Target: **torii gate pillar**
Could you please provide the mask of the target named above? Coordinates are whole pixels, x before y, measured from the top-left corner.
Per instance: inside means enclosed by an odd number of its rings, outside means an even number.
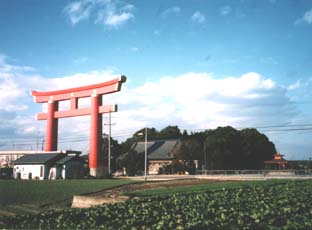
[[[58,118],[72,117],[76,116],[91,115],[90,140],[89,165],[91,176],[100,177],[104,176],[104,160],[103,153],[101,153],[102,135],[102,114],[104,113],[117,112],[117,105],[112,105],[102,106],[102,95],[108,94],[120,91],[122,85],[126,80],[126,76],[122,76],[113,80],[98,84],[62,90],[46,92],[31,91],[36,103],[48,103],[48,109],[47,113],[41,113],[37,114],[37,120],[47,120],[45,151],[57,151],[58,122]],[[91,97],[91,108],[78,108],[78,98]],[[63,101],[66,100],[70,100],[70,106],[69,110],[61,111],[58,110],[59,101]]]
[[[104,173],[103,168],[103,158],[101,154],[96,154],[94,153],[98,153],[101,148],[102,138],[102,114],[99,113],[99,106],[102,105],[102,99],[99,95],[93,94],[91,96],[91,122],[90,143],[90,152],[89,159],[90,175],[101,175]]]
[[[56,118],[54,118],[54,112],[58,110],[58,101],[48,101],[48,115],[47,119],[46,136],[45,147],[45,151],[55,151],[57,150],[58,130],[58,119]]]

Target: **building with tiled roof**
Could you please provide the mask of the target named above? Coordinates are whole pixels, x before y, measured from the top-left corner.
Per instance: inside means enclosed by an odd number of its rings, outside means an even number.
[[[159,173],[159,169],[167,165],[171,164],[174,158],[174,152],[180,145],[180,141],[178,140],[157,140],[153,141],[148,141],[147,144],[147,152],[148,170],[148,174],[157,174]],[[135,151],[139,154],[144,154],[145,152],[145,143],[144,141],[142,142],[138,142],[134,144],[131,148],[131,151]],[[124,158],[129,153],[126,153],[122,155],[118,158]]]

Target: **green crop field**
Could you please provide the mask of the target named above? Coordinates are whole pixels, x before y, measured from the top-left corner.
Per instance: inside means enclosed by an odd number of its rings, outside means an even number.
[[[271,179],[273,180],[251,181],[246,181],[224,182],[218,182],[214,183],[212,182],[205,184],[193,185],[181,186],[167,187],[163,187],[151,189],[147,189],[128,192],[124,193],[127,194],[125,195],[138,197],[147,196],[157,195],[160,196],[165,196],[177,193],[184,193],[204,191],[210,191],[219,190],[224,188],[228,189],[237,187],[250,186],[250,187],[257,186],[261,186],[276,185],[289,183],[293,180],[281,179]]]
[[[131,198],[127,202],[100,206],[87,209],[66,209],[62,211],[50,211],[35,215],[20,216],[0,218],[0,228],[27,229],[123,229],[293,229],[312,229],[312,180],[305,180],[303,181],[288,181],[285,183],[266,183],[223,188],[213,190],[182,193],[173,193],[169,195],[140,197],[138,198]]]
[[[0,215],[20,214],[29,213],[35,213],[39,211],[43,208],[51,206],[55,208],[61,207],[62,208],[66,207],[71,202],[73,195],[92,192],[107,188],[129,183],[134,181],[123,179],[98,179],[94,180],[90,179],[88,180],[57,180],[53,181],[49,180],[41,181],[8,180],[0,180]]]

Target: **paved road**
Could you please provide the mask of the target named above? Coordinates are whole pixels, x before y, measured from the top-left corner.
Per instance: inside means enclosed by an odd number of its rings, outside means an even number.
[[[252,174],[234,174],[232,175],[148,175],[147,177],[147,181],[171,180],[186,179],[190,179],[194,178],[199,179],[220,180],[224,181],[229,180],[258,180],[279,179],[312,179],[312,175],[305,175],[301,176],[295,175],[274,175]],[[146,178],[143,176],[126,177],[122,176],[123,177],[115,177],[118,178],[126,178],[136,180],[143,180]]]

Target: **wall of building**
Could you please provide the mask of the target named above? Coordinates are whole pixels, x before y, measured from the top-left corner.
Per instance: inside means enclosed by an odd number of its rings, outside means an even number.
[[[64,176],[62,174],[63,165],[57,165],[59,166],[55,166],[49,169],[49,174],[48,179],[53,179],[51,180],[60,179],[64,179]]]
[[[17,178],[24,179],[37,179],[42,180],[46,178],[47,178],[47,167],[44,165],[15,165],[13,170],[13,174],[14,178],[19,179]]]
[[[76,179],[83,178],[84,176],[84,167],[83,162],[79,161],[68,161],[64,166],[62,176],[63,174],[63,178],[68,179]]]
[[[167,165],[169,165],[173,162],[170,160],[150,160],[148,163],[148,174],[159,174],[159,172],[160,168],[161,168]]]

